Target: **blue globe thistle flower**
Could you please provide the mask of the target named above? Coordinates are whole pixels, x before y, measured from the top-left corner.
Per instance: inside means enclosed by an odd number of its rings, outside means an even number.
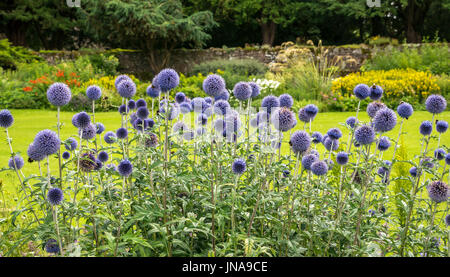
[[[56,240],[54,239],[49,239],[46,243],[44,248],[47,253],[54,253],[56,254],[60,252],[60,249]]]
[[[285,107],[280,108],[282,109],[277,109],[276,111],[272,113],[271,120],[272,123],[276,129],[282,132],[285,132],[291,129],[294,125],[295,118],[295,114],[287,108]]]
[[[73,138],[68,138],[70,139],[67,139],[65,143],[64,142],[66,150],[71,151],[75,150],[76,149],[78,145],[77,141]]]
[[[142,132],[148,128],[148,124],[146,120],[143,120],[138,118],[134,123],[133,126],[136,130]]]
[[[208,105],[204,99],[200,97],[194,97],[191,102],[192,108],[195,113],[203,113],[206,109]]]
[[[219,75],[215,74],[211,74],[207,76],[203,82],[203,89],[207,95],[214,97],[222,93],[225,88],[225,82],[223,78]]]
[[[378,150],[383,151],[385,151],[390,147],[391,143],[388,137],[383,137],[385,136],[381,137],[378,143]]]
[[[129,99],[133,97],[136,93],[136,87],[135,83],[131,80],[123,80],[118,84],[117,89],[118,92],[121,97]]]
[[[366,111],[369,116],[369,117],[373,118],[380,109],[386,108],[386,105],[383,103],[376,101],[369,103],[367,107]]]
[[[213,110],[215,114],[223,116],[227,114],[227,112],[229,112],[231,108],[229,103],[227,101],[223,100],[219,100],[214,103]]]
[[[20,170],[24,165],[24,161],[22,157],[15,155],[14,158],[10,158],[8,164],[9,168],[14,169]]]
[[[83,111],[77,114],[76,115],[75,119],[73,119],[74,126],[78,128],[84,128],[90,125],[91,121],[91,119],[90,115]]]
[[[101,151],[98,153],[98,157],[97,158],[102,162],[106,162],[108,160],[109,156],[107,152],[105,151]]]
[[[363,100],[369,96],[370,94],[370,87],[365,84],[359,84],[354,88],[353,92],[358,99]]]
[[[43,160],[46,156],[41,150],[41,149],[37,147],[32,143],[33,144],[30,144],[27,150],[27,154],[30,159],[34,161],[39,161]]]
[[[409,103],[403,102],[397,107],[397,113],[398,113],[400,117],[408,119],[413,113],[413,108]]]
[[[183,114],[186,114],[191,112],[192,108],[191,104],[187,102],[184,102],[179,105],[180,112]]]
[[[62,190],[58,188],[50,188],[47,194],[47,199],[51,205],[59,205],[62,201],[64,196]]]
[[[444,181],[436,180],[438,181],[434,181],[429,185],[427,187],[428,194],[430,198],[430,199],[437,203],[443,202],[447,201],[447,200],[449,196],[449,189],[446,183],[442,182]]]
[[[445,219],[445,223],[448,228],[450,225],[450,214],[449,214],[447,215],[446,215]]]
[[[385,160],[384,163],[385,165],[379,168],[378,170],[378,174],[384,176],[388,174],[389,173],[389,169],[392,163],[389,161]]]
[[[128,160],[122,160],[118,166],[117,169],[120,175],[124,177],[128,177],[132,173],[133,169],[133,167],[130,161]]]
[[[122,128],[117,129],[116,134],[117,138],[119,139],[123,139],[127,138],[128,134],[128,132],[126,128],[120,127]]]
[[[445,163],[448,165],[450,165],[450,153],[447,153],[445,157]]]
[[[280,107],[279,98],[272,95],[270,95],[265,97],[264,97],[261,103],[261,107],[264,108],[265,108],[265,112],[267,112],[267,114],[271,114],[272,111],[279,107]]]
[[[187,131],[183,133],[183,139],[187,140],[188,141],[193,140],[195,137],[195,132],[191,130],[187,130]]]
[[[155,122],[152,118],[148,118],[144,120],[145,124],[148,128],[153,128],[153,127],[155,123]]]
[[[375,133],[374,129],[367,125],[364,125],[357,128],[354,135],[355,136],[355,140],[361,145],[365,145],[370,144],[374,141],[375,137]]]
[[[175,102],[179,104],[183,103],[185,101],[186,97],[186,95],[182,92],[177,92],[175,96]]]
[[[315,162],[319,160],[319,159],[316,155],[312,154],[308,154],[304,156],[303,156],[301,161],[302,163],[302,167],[306,170],[311,170],[311,165]]]
[[[312,138],[312,142],[316,144],[321,143],[323,139],[323,137],[321,133],[316,131],[314,132],[313,132],[311,136]]]
[[[123,115],[126,114],[130,111],[126,105],[124,104],[123,104],[119,106],[118,110],[119,114]]]
[[[292,149],[295,154],[305,152],[310,147],[311,141],[309,134],[304,131],[295,131],[291,136],[290,141],[289,143]]]
[[[169,109],[168,116],[168,120],[170,121],[178,117],[180,113],[180,110],[178,106],[176,105],[170,104]]]
[[[201,136],[207,133],[207,129],[203,127],[198,127],[200,128],[197,128],[196,132],[198,136]]]
[[[135,110],[136,108],[136,103],[133,99],[129,99],[131,100],[128,100],[128,109],[131,110]]]
[[[409,171],[410,175],[414,177],[417,177],[417,167],[414,166],[410,168]]]
[[[96,171],[100,170],[103,166],[103,163],[98,159],[96,159],[95,162],[95,166],[94,170]]]
[[[236,98],[240,101],[242,101],[246,100],[251,97],[252,93],[252,89],[250,85],[246,82],[238,82],[234,87],[233,89],[233,93]]]
[[[125,75],[118,75],[120,76],[116,77],[114,84],[117,91],[119,83],[125,80],[129,81],[133,81],[132,80],[129,76]]]
[[[62,158],[67,160],[68,159],[69,159],[71,155],[70,156],[70,152],[66,151],[64,151],[62,155]]]
[[[239,116],[238,114],[230,113],[225,117],[225,128],[227,132],[227,134],[235,133],[236,132],[240,129],[241,125],[241,121]]]
[[[248,82],[248,83],[250,86],[252,90],[251,98],[256,98],[260,93],[260,89],[259,85],[254,82]]]
[[[33,143],[36,147],[40,148],[40,151],[46,156],[48,156],[57,153],[60,148],[60,146],[61,142],[56,133],[50,130],[46,129],[39,132],[37,134],[35,138]]]
[[[105,127],[102,123],[98,122],[96,124],[96,134],[102,134],[105,129]]]
[[[202,125],[206,125],[208,121],[208,117],[204,114],[199,114],[198,119],[197,117],[197,122]]]
[[[340,129],[338,128],[332,128],[328,130],[327,135],[332,139],[336,139],[336,140],[342,137],[342,133]]]
[[[104,137],[104,141],[109,144],[111,144],[115,142],[116,140],[116,134],[114,132],[110,131],[109,131],[105,133]]]
[[[145,138],[145,146],[148,147],[154,148],[155,147],[158,145],[158,138],[156,134],[150,132],[150,133],[146,134],[149,136]]]
[[[109,171],[113,171],[111,172],[117,171],[117,166],[111,163],[106,165],[106,169]]]
[[[445,133],[447,131],[448,127],[448,123],[446,121],[442,120],[438,120],[437,122],[436,120],[436,131],[440,133]]]
[[[429,121],[423,121],[420,126],[419,129],[420,133],[424,136],[430,135],[432,133],[433,127],[431,122]]]
[[[179,121],[175,123],[172,128],[173,132],[174,133],[183,132],[183,131],[188,129],[187,125],[182,121]]]
[[[144,99],[140,98],[142,99],[138,99],[136,102],[136,107],[137,109],[141,107],[147,107],[147,103]]]
[[[348,117],[346,121],[346,124],[352,128],[356,128],[355,127],[358,122],[357,118],[353,116],[349,117]]]
[[[81,137],[86,140],[88,140],[93,139],[96,135],[96,126],[93,124],[89,124],[88,126],[80,130],[82,131]]]
[[[102,93],[100,87],[99,87],[95,85],[90,85],[86,90],[86,95],[90,100],[95,101],[99,99],[101,97]]]
[[[383,94],[383,90],[380,86],[373,84],[370,88],[370,95],[369,95],[372,100],[377,100],[381,99],[381,98]]]
[[[279,96],[280,107],[292,108],[293,102],[294,102],[292,96],[288,94],[283,94]]]
[[[225,122],[223,119],[219,118],[214,121],[214,128],[218,133],[222,133],[224,132],[226,123]]]
[[[339,165],[343,165],[347,164],[349,160],[349,156],[347,152],[341,152],[337,153],[336,157],[336,161]]]
[[[78,114],[73,115],[72,120],[72,122],[71,120],[73,126],[77,128],[81,128],[80,127],[78,124],[78,115],[80,114],[76,113]]]
[[[53,105],[58,107],[63,106],[69,103],[71,99],[71,93],[70,89],[66,84],[57,82],[53,84],[48,88],[47,93],[47,98],[49,102]]]
[[[256,126],[253,127],[255,127],[260,125],[260,123],[268,123],[271,115],[264,111],[259,111],[256,115]]]
[[[430,169],[434,167],[434,163],[433,163],[431,158],[429,157],[425,157],[424,159],[420,161],[420,165],[423,165],[425,167],[430,168]]]
[[[137,117],[141,119],[142,120],[146,119],[149,115],[149,111],[146,106],[142,106],[138,108],[136,112]]]
[[[397,117],[395,113],[395,112],[388,108],[384,108],[384,109],[379,110],[375,115],[373,119],[374,127],[375,131],[382,132],[386,132],[392,130],[396,125],[397,121]]]
[[[313,154],[317,156],[319,159],[320,157],[320,155],[318,151],[314,149],[310,149],[312,150],[308,151],[309,154]]]
[[[283,177],[286,178],[290,175],[290,171],[288,170],[283,170],[282,174],[283,172]]]
[[[324,147],[329,151],[336,151],[339,147],[339,140],[335,139],[330,138],[332,137],[328,137],[324,139],[323,142]]]
[[[155,98],[159,97],[160,93],[161,93],[160,89],[152,85],[149,85],[146,90],[146,94],[152,98]]]
[[[179,77],[178,73],[174,70],[169,68],[166,68],[159,72],[157,76],[157,83],[162,92],[166,92],[172,89],[173,89],[179,85]]]
[[[8,128],[13,124],[14,120],[14,119],[10,111],[6,109],[4,109],[0,111],[0,127],[7,128]]]
[[[215,101],[222,100],[228,101],[229,100],[229,96],[230,96],[228,91],[226,89],[221,92],[221,93],[214,97],[214,99]]]
[[[299,110],[298,115],[299,120],[305,123],[311,122],[310,121],[311,119],[306,112],[304,108],[303,108]]]
[[[311,168],[311,172],[315,175],[320,176],[325,175],[328,171],[328,166],[326,162],[322,161],[317,161],[313,163],[312,162]]]
[[[434,157],[438,160],[443,160],[445,158],[446,154],[445,150],[441,148],[439,148],[435,150],[434,153]]]
[[[433,114],[437,114],[441,113],[446,109],[447,103],[445,99],[445,98],[440,95],[432,94],[434,95],[431,95],[426,99],[425,104],[427,111]]]
[[[328,166],[328,170],[332,170],[334,166],[334,162],[330,159],[324,159],[324,161],[327,165]]]
[[[312,120],[314,119],[318,112],[318,107],[316,105],[312,104],[309,104],[304,107],[304,111],[308,117]]]
[[[212,105],[212,98],[210,97],[204,97],[205,102],[210,105]]]
[[[235,159],[232,165],[232,170],[235,174],[239,175],[244,173],[246,170],[246,162],[242,159]]]

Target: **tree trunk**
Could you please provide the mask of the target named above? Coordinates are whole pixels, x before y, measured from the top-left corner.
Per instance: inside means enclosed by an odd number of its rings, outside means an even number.
[[[263,44],[267,44],[271,46],[273,45],[275,37],[276,31],[276,25],[273,21],[270,21],[266,22],[261,22],[260,25],[261,27]]]
[[[8,32],[7,30],[7,35],[8,39],[12,42],[13,45],[20,46],[26,46],[26,29],[27,29],[24,23],[20,21],[12,21],[7,25],[9,25]]]
[[[432,0],[425,0],[420,4],[415,0],[408,0],[408,5],[405,10],[406,16],[406,34],[407,42],[412,43],[419,43],[422,39],[421,34],[421,30],[427,13],[431,4]]]

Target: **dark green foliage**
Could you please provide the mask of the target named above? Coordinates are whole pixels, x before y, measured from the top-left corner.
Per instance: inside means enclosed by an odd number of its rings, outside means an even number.
[[[34,54],[29,50],[25,48],[16,46],[12,46],[8,39],[2,39],[0,42],[0,67],[7,69],[16,69],[18,63],[26,63],[24,62],[30,63],[30,62],[42,60],[43,59]]]
[[[202,73],[203,75],[207,75],[211,73],[216,73],[218,70],[231,72],[236,75],[247,76],[256,75],[254,76],[263,75],[267,71],[267,67],[262,63],[256,60],[252,59],[237,59],[227,60],[221,59],[223,60],[215,60],[209,61],[196,65],[192,69],[192,73],[195,74]]]

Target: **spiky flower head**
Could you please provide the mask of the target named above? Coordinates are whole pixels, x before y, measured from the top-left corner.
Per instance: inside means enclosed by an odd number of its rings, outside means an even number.
[[[289,94],[283,94],[279,96],[280,107],[292,108],[293,102],[294,102],[292,96]]]
[[[212,98],[208,96],[209,97],[204,97],[205,102],[211,105],[212,105]]]
[[[233,173],[234,173],[238,175],[243,174],[246,170],[246,162],[242,159],[241,159],[237,158],[239,159],[235,159],[232,165],[232,169]]]
[[[52,253],[56,254],[60,252],[60,247],[59,249],[58,242],[54,239],[49,239],[46,243],[44,248],[47,253]]]
[[[322,161],[317,161],[311,164],[311,170],[314,175],[320,176],[325,175],[328,171],[328,166],[326,162]]]
[[[98,154],[97,158],[102,162],[106,162],[108,160],[109,156],[107,152],[105,151],[100,151]]]
[[[241,121],[238,113],[230,113],[226,115],[225,120],[225,127],[227,134],[237,133],[241,126]]]
[[[129,99],[133,97],[136,93],[136,84],[130,79],[125,79],[118,84],[117,89],[118,92],[121,97]]]
[[[146,106],[142,106],[138,108],[136,112],[137,117],[141,119],[142,120],[146,119],[149,115],[150,114],[149,111]]]
[[[419,129],[420,133],[424,136],[430,135],[432,133],[433,127],[431,122],[426,120],[427,121],[423,121],[419,127]]]
[[[445,158],[446,154],[445,150],[441,148],[439,148],[435,150],[434,153],[434,157],[438,160],[443,160]]]
[[[369,95],[372,100],[377,100],[381,99],[381,98],[383,94],[383,90],[380,86],[373,84],[370,88],[370,95]]]
[[[166,68],[159,72],[157,76],[157,84],[158,84],[161,91],[166,92],[172,89],[173,89],[179,85],[179,77],[178,73],[174,70],[170,68]]]
[[[296,154],[305,152],[310,146],[311,142],[311,138],[307,132],[303,131],[295,131],[291,136],[290,141],[289,143],[294,153]]]
[[[390,147],[391,143],[388,137],[382,136],[384,137],[381,137],[378,143],[378,150],[383,151],[385,151]]]
[[[206,125],[208,121],[208,117],[204,114],[199,114],[198,119],[197,117],[197,122],[201,125]]]
[[[377,173],[380,175],[385,176],[388,174],[392,163],[389,161],[386,160],[382,163],[384,163],[384,165],[378,169]]]
[[[335,139],[333,139],[330,137],[326,137],[325,139],[324,137],[323,143],[324,147],[329,151],[336,151],[339,147],[339,140]]]
[[[141,98],[142,99],[138,99],[136,102],[136,107],[137,109],[141,107],[147,107],[147,101],[146,103],[145,99]]]
[[[100,134],[104,132],[103,131],[105,130],[105,127],[102,123],[98,122],[96,124],[96,134]]]
[[[180,104],[184,102],[186,98],[186,95],[182,92],[177,92],[175,96],[175,99],[176,103]]]
[[[77,141],[73,138],[70,138],[66,140],[64,144],[66,149],[67,150],[72,151],[76,149],[78,145]]]
[[[369,103],[366,110],[369,117],[373,118],[380,109],[386,108],[386,105],[383,103],[376,101]]]
[[[370,94],[370,87],[365,84],[359,84],[354,88],[353,92],[358,99],[363,100],[369,96]]]
[[[66,151],[64,151],[62,155],[62,158],[67,160],[68,159],[69,159],[71,155],[70,156],[70,152]]]
[[[214,97],[222,93],[225,88],[225,80],[219,75],[215,74],[211,74],[207,76],[203,82],[203,89],[207,95]]]
[[[374,127],[375,131],[382,132],[386,132],[392,130],[396,125],[397,121],[397,117],[394,111],[388,108],[384,108],[384,109],[379,110],[375,115],[373,119]]]
[[[155,123],[155,122],[152,118],[148,118],[144,120],[145,126],[147,126],[149,128],[153,128],[153,127]]]
[[[272,113],[271,120],[272,123],[276,129],[282,132],[285,132],[289,130],[293,127],[294,127],[295,115],[289,108],[283,107],[281,109],[277,109],[276,111]]]
[[[129,99],[128,102],[128,109],[131,110],[135,110],[136,108],[136,103],[133,99]]]
[[[358,122],[357,118],[353,116],[349,117],[346,120],[346,124],[352,128],[356,128],[355,127]]]
[[[231,109],[230,105],[227,101],[223,100],[219,100],[214,103],[213,110],[215,114],[223,116],[227,114],[230,110]]]
[[[39,132],[36,135],[33,143],[36,147],[40,148],[40,151],[46,156],[48,156],[57,153],[60,148],[60,146],[61,142],[56,133],[50,130],[46,129]]]
[[[124,177],[128,177],[132,173],[133,169],[133,166],[129,160],[122,160],[118,166],[117,169],[120,175]]]
[[[321,133],[316,131],[314,132],[313,132],[311,136],[312,138],[312,142],[316,144],[321,143],[323,139],[323,137]]]
[[[7,128],[8,128],[13,125],[14,119],[10,111],[6,109],[4,109],[0,111],[0,127]]]
[[[450,225],[450,214],[447,214],[445,218],[445,223],[448,228]]]
[[[63,106],[69,103],[71,99],[71,92],[69,87],[64,83],[62,83],[58,82],[53,84],[48,88],[47,93],[47,98],[49,102],[53,105],[58,107]]]
[[[302,163],[302,167],[306,170],[311,170],[311,165],[315,162],[319,160],[319,159],[316,155],[312,154],[308,154],[304,156],[303,156],[301,161]]]
[[[355,140],[361,145],[365,145],[369,144],[373,142],[375,138],[375,132],[373,128],[367,125],[363,125],[363,126],[358,127],[355,132]]]
[[[86,140],[88,140],[93,139],[96,135],[96,126],[93,124],[89,124],[88,126],[82,129],[81,130],[81,137]]]
[[[414,166],[410,168],[409,171],[410,175],[414,177],[416,177],[418,172],[417,167]]]
[[[127,138],[128,134],[128,132],[126,128],[120,127],[122,128],[117,129],[116,133],[116,137],[119,139],[123,139]]]
[[[305,123],[311,122],[310,121],[311,119],[306,112],[304,108],[301,108],[298,112],[298,116],[299,120]]]
[[[397,113],[398,113],[400,117],[408,119],[413,113],[414,110],[413,109],[412,105],[408,104],[410,103],[402,102],[397,108]]]
[[[349,156],[347,152],[341,152],[337,153],[336,157],[336,161],[339,165],[343,165],[347,164],[349,160]]]
[[[95,85],[90,85],[86,90],[86,95],[90,100],[95,101],[99,99],[100,99],[101,95],[102,95],[101,88]]]
[[[43,160],[46,156],[41,150],[41,149],[37,147],[32,143],[33,144],[30,144],[27,150],[27,154],[29,158],[30,159],[34,161],[39,161]]]
[[[260,93],[260,89],[259,85],[254,82],[248,82],[248,83],[252,89],[251,99],[252,98],[256,98]]]
[[[216,96],[214,98],[215,101],[222,100],[228,101],[229,99],[230,94],[229,93],[225,88],[223,91]]]
[[[215,131],[221,134],[224,132],[226,123],[225,122],[223,119],[219,118],[214,121],[214,127]]]
[[[83,111],[79,113],[78,113],[73,121],[75,127],[80,128],[84,128],[90,125],[91,121],[91,119],[90,115]]]
[[[16,155],[12,158],[10,158],[8,164],[9,168],[14,169],[20,170],[24,165],[24,161],[22,157],[17,155]]]
[[[433,181],[430,185],[427,186],[428,196],[429,194],[430,199],[437,203],[443,202],[447,201],[447,200],[449,196],[449,189],[447,184],[442,181],[438,180],[437,181]]]
[[[183,132],[183,131],[188,129],[187,125],[182,121],[180,121],[176,122],[173,126],[172,129],[174,133]]]
[[[425,104],[427,111],[433,114],[437,114],[441,113],[446,109],[447,103],[445,99],[445,98],[440,95],[432,94],[434,95],[431,95],[426,99]]]
[[[160,93],[161,93],[160,89],[156,87],[153,85],[149,85],[146,90],[146,94],[152,98],[156,98],[159,97]]]
[[[58,188],[50,188],[47,194],[47,199],[51,205],[59,205],[62,201],[64,196],[62,190]]]
[[[208,106],[208,105],[204,99],[200,97],[196,97],[191,100],[191,102],[192,108],[195,113],[203,113],[206,109]]]
[[[238,82],[234,87],[233,89],[233,93],[236,98],[240,101],[242,101],[246,100],[251,97],[252,93],[252,89],[250,85],[246,82]]]
[[[307,116],[312,120],[314,119],[318,112],[319,111],[317,106],[313,104],[309,104],[304,107],[304,110]]]
[[[440,133],[445,133],[447,131],[448,127],[448,123],[446,121],[442,120],[438,120],[437,122],[436,120],[436,131]]]
[[[272,96],[274,95],[271,95],[264,97],[261,103],[261,107],[266,109],[265,112],[268,112],[266,113],[271,114],[272,111],[279,107],[280,107],[280,103],[278,97]]]
[[[179,105],[179,109],[182,114],[186,114],[191,112],[192,111],[192,107],[190,103],[186,102],[184,102]]]
[[[336,139],[336,140],[341,138],[342,137],[342,133],[340,129],[338,128],[332,128],[328,130],[327,135],[332,139]]]
[[[118,87],[119,83],[125,80],[132,81],[132,80],[129,76],[125,75],[118,75],[120,76],[116,77],[114,84],[116,89],[118,89]]]
[[[119,114],[123,115],[128,113],[131,110],[124,104],[123,104],[119,106],[118,110]]]
[[[445,163],[448,165],[450,165],[450,153],[447,153],[445,157]]]
[[[104,137],[104,141],[109,144],[111,144],[115,142],[117,137],[115,133],[111,131],[109,131],[105,133]]]

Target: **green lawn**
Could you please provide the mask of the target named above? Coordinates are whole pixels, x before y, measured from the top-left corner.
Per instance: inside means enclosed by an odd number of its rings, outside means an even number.
[[[26,153],[28,146],[33,140],[36,133],[41,130],[46,129],[51,129],[56,131],[56,111],[30,110],[11,110],[15,120],[14,124],[9,130],[12,141],[14,151],[20,152],[25,161],[25,165],[22,172],[26,175],[38,172],[38,167],[36,162],[30,164]],[[412,117],[404,123],[403,128],[404,132],[407,132],[405,139],[408,154],[411,158],[420,151],[420,135],[418,130],[420,123],[424,120],[431,120],[431,115],[427,112],[415,112]],[[350,116],[354,116],[355,112],[331,112],[329,113],[319,113],[313,122],[312,127],[312,131],[318,131],[325,133],[329,128],[338,126],[344,133],[341,142],[347,142],[348,138],[348,133],[344,127],[338,124],[345,122],[346,118]],[[7,207],[14,203],[10,200],[16,198],[18,182],[14,172],[9,170],[0,173],[0,180],[3,184],[3,188],[6,199]],[[101,122],[106,126],[106,131],[111,130],[115,131],[120,125],[120,115],[116,112],[108,112],[104,113],[95,113],[96,122]],[[63,140],[71,136],[76,137],[76,128],[71,124],[71,120],[74,113],[68,112],[61,112],[61,120],[64,125],[61,131],[61,135]],[[10,156],[9,148],[7,144],[5,135],[3,132],[3,139],[4,143],[0,145],[0,167],[7,167],[8,160]],[[450,130],[441,137],[441,143],[450,147]],[[399,123],[395,129],[385,134],[390,137],[395,139],[398,134]],[[441,119],[450,122],[450,112],[446,112],[439,115],[436,119]],[[358,116],[360,121],[368,121],[369,119],[365,112],[361,111]],[[52,170],[56,170],[57,166],[57,159],[51,159]],[[388,159],[392,158],[392,148],[383,155]],[[284,154],[289,152],[288,144],[284,143],[282,150]],[[432,141],[430,149],[435,148],[437,141]],[[296,129],[302,129],[304,124],[297,124]],[[285,142],[288,139],[288,132],[285,136]],[[2,202],[0,206],[4,206]]]

